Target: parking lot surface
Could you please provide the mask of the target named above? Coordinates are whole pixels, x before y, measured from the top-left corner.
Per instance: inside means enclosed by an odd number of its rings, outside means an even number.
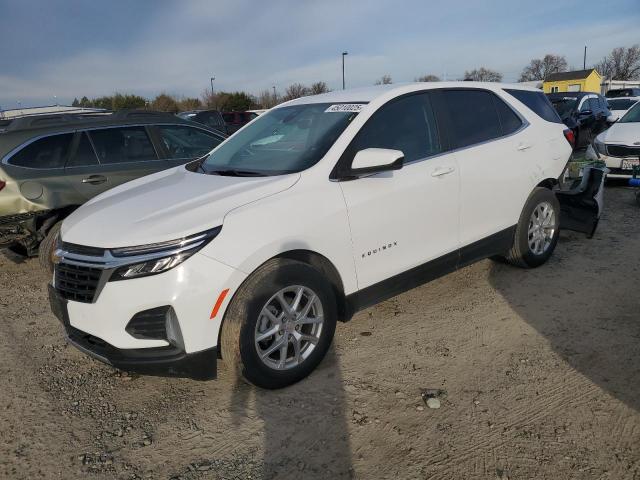
[[[234,382],[221,363],[217,381],[205,382],[124,374],[91,359],[65,344],[62,328],[50,312],[46,296],[46,278],[35,259],[24,261],[0,254],[0,370],[0,478],[109,478],[260,479],[264,478],[523,479],[640,479],[640,211],[630,189],[617,185],[605,189],[605,211],[595,238],[563,232],[555,253],[547,264],[529,272],[486,260],[360,313],[349,323],[339,325],[333,348],[318,370],[302,382],[284,390],[264,391]],[[427,406],[424,391],[438,400]]]

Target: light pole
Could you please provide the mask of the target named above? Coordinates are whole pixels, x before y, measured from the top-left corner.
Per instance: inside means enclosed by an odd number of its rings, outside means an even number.
[[[348,53],[347,51],[343,51],[342,54],[342,88],[344,91],[345,87],[345,56],[349,54]]]
[[[275,106],[277,100],[276,89],[276,85],[272,86],[273,92],[273,105]]]
[[[214,94],[214,90],[213,83],[215,79],[215,77],[211,77],[210,79],[211,87],[211,101],[213,101]]]

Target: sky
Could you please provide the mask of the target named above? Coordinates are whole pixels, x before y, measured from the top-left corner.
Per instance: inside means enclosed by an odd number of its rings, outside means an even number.
[[[584,44],[588,46],[587,65],[591,66],[616,47],[640,43],[640,0],[617,0],[611,4],[597,0],[474,1],[418,0],[229,0],[0,0],[0,109],[53,104],[68,104],[76,97],[95,97],[116,92],[137,94],[148,98],[164,92],[180,96],[198,96],[209,87],[213,75],[215,90],[233,91],[244,90],[254,94],[274,86],[280,94],[290,83],[325,81],[331,89],[342,88],[341,52],[347,51],[345,72],[347,88],[371,85],[384,74],[391,75],[394,82],[409,82],[426,73],[452,80],[461,78],[466,70],[484,66],[501,72],[507,82],[516,81],[523,67],[532,59],[551,53],[565,55],[570,66],[582,69]]]

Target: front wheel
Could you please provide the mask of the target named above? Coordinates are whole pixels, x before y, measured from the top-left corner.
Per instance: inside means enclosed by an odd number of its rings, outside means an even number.
[[[243,284],[235,295],[225,315],[220,336],[221,355],[224,363],[239,376],[257,386],[269,389],[281,388],[293,384],[310,374],[324,357],[331,343],[336,326],[337,310],[335,297],[331,286],[319,272],[308,264],[288,259],[273,259],[258,268]]]
[[[63,221],[59,221],[50,229],[40,244],[38,252],[40,266],[51,276],[53,273],[54,267],[52,255],[55,249],[61,226]]]
[[[560,205],[554,193],[546,188],[538,187],[533,191],[524,207],[515,232],[513,245],[506,256],[506,260],[513,265],[525,268],[533,268],[541,265],[549,259],[555,249],[559,235]]]

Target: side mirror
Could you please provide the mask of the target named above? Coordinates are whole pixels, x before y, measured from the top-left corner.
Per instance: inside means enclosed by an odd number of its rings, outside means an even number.
[[[588,109],[589,110],[583,110],[579,112],[579,116],[589,116],[593,114],[592,110]]]
[[[351,172],[356,175],[361,175],[386,171],[398,170],[402,168],[404,161],[404,153],[399,150],[373,148],[370,148],[357,152],[352,162]]]

